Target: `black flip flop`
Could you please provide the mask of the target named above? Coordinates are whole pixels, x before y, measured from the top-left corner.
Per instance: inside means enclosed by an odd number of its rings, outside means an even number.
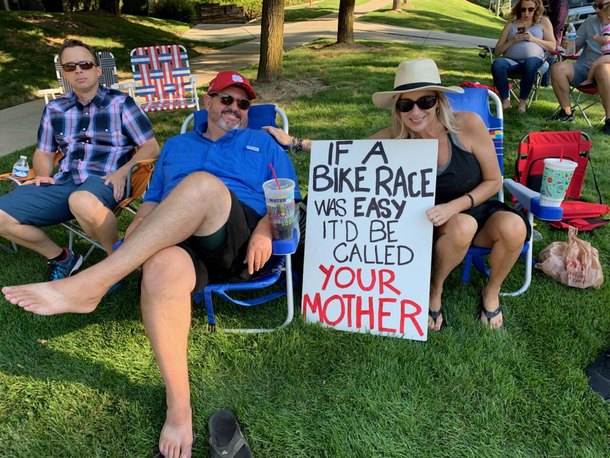
[[[480,312],[479,314],[479,319],[483,325],[491,328],[490,321],[502,312],[502,306],[498,296],[498,307],[493,311],[487,311],[484,306],[483,301],[483,297],[481,294],[480,301],[480,309],[482,313],[486,316],[488,322],[483,322]],[[502,319],[502,324],[500,327],[492,328],[495,329],[504,330],[504,322]]]
[[[442,308],[437,311],[433,311],[429,309],[428,313],[429,315],[432,319],[434,325],[436,326],[437,322],[436,324],[437,319],[443,314],[442,309]],[[432,328],[431,330],[435,332],[440,332],[444,329],[446,325],[446,321],[444,316],[443,315],[443,320],[442,322],[439,330],[436,330]]]
[[[226,410],[215,412],[210,418],[208,424],[210,435],[210,453],[212,458],[252,458],[251,451],[241,431],[235,415],[231,412]]]
[[[587,369],[586,374],[589,379],[589,385],[592,390],[601,396],[604,401],[609,402],[610,400],[610,347]]]

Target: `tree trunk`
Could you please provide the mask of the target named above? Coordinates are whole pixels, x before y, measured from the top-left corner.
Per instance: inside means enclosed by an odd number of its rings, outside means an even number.
[[[70,4],[69,0],[62,0],[62,4],[64,16],[67,21],[71,21],[71,11]]]
[[[105,11],[113,15],[119,15],[120,11],[119,6],[119,0],[99,0],[99,8],[101,11]]]
[[[354,18],[355,0],[340,0],[338,22],[337,43],[354,44],[354,39],[353,22]]]
[[[283,69],[282,65],[283,49],[284,7],[284,0],[263,0],[261,28],[261,37],[260,56],[257,80],[266,82],[279,80],[283,78]]]
[[[400,10],[400,8],[401,0],[393,0],[393,5],[392,9],[395,10]]]

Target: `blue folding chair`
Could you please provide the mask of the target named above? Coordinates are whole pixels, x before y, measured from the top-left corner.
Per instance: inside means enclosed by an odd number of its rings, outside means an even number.
[[[287,315],[284,323],[276,328],[224,329],[225,332],[237,332],[254,333],[271,332],[286,326],[292,321],[294,313],[293,281],[299,282],[299,277],[293,272],[291,255],[296,252],[298,246],[300,231],[297,224],[291,240],[273,240],[273,255],[260,272],[248,282],[234,283],[210,284],[193,296],[193,300],[198,303],[204,300],[208,317],[208,326],[214,330],[216,324],[212,299],[214,295],[222,297],[236,304],[248,307],[258,305],[286,295],[287,299]],[[250,107],[248,114],[248,128],[257,129],[269,125],[277,127],[276,114],[281,118],[283,130],[288,134],[288,119],[282,110],[274,105],[256,105]],[[276,284],[282,276],[284,272],[284,279],[280,284],[281,291],[269,293],[262,296],[246,300],[239,300],[229,296],[228,292],[263,289]],[[201,110],[189,115],[184,122],[181,129],[181,133],[185,133],[190,122],[194,118],[194,126],[198,127],[207,120],[207,110]]]
[[[446,93],[453,111],[468,111],[477,113],[483,120],[488,128],[493,141],[501,173],[503,174],[503,115],[501,101],[495,93],[484,88],[465,88],[463,94]],[[562,207],[548,207],[540,205],[539,194],[512,180],[503,180],[503,185],[498,194],[498,199],[504,202],[504,192],[503,187],[505,186],[517,200],[520,206],[525,207],[528,211],[527,215],[529,223],[533,228],[533,220],[534,216],[544,220],[561,220],[563,213]],[[465,257],[462,281],[464,285],[469,281],[472,264],[479,272],[489,275],[489,271],[485,264],[485,256],[491,253],[491,249],[478,247],[470,247]],[[533,259],[532,239],[525,242],[520,256],[525,259],[525,278],[521,287],[513,292],[504,292],[500,295],[516,296],[526,291],[531,282]],[[489,98],[494,102],[496,110],[495,117],[490,110]]]

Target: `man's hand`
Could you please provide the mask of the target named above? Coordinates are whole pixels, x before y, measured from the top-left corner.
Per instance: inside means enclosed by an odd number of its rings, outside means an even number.
[[[117,202],[122,200],[124,194],[128,172],[127,167],[124,166],[119,169],[113,173],[102,177],[105,181],[105,185],[113,184],[113,192],[114,198]]]
[[[42,183],[55,184],[55,180],[51,177],[45,176],[36,176],[35,178],[27,181],[22,184],[25,185],[29,185],[33,184],[39,187]]]
[[[248,265],[248,272],[252,275],[256,271],[260,270],[270,258],[272,253],[272,239],[270,234],[255,231],[250,238],[248,245],[247,254],[244,263]]]

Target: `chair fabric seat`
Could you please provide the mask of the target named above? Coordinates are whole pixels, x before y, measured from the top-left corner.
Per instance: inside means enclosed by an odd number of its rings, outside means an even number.
[[[139,106],[144,112],[158,111],[164,111],[178,109],[192,108],[196,107],[196,103],[190,99],[175,99],[177,100],[165,101],[161,101],[145,102]]]

